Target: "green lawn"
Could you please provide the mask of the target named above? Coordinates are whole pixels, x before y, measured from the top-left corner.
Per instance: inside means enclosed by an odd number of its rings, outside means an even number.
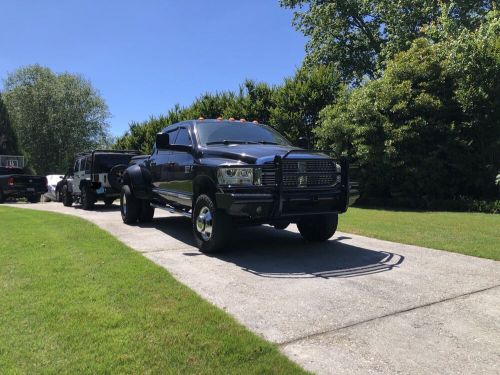
[[[402,243],[416,245],[498,260],[500,260],[500,215],[493,214],[443,212],[418,212],[396,211],[354,208],[349,208],[346,214],[341,215],[339,219],[339,230],[346,232]]]
[[[225,313],[203,300],[192,291],[174,280],[168,273],[93,225],[77,218],[44,212],[0,207],[0,374],[40,373],[63,374],[142,374],[197,373],[201,374],[252,373],[256,374],[273,373],[291,374],[304,372],[285,357],[273,346],[248,331]]]

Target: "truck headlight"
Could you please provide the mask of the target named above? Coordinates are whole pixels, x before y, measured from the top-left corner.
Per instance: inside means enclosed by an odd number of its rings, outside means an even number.
[[[261,185],[261,169],[245,168],[233,168],[219,168],[217,172],[218,183],[221,185]]]

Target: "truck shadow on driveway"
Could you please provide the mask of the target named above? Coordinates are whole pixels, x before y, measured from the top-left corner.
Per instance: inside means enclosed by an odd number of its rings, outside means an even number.
[[[257,276],[269,278],[347,278],[389,271],[403,263],[405,257],[394,253],[363,248],[340,242],[351,237],[334,237],[329,241],[321,243],[313,243],[303,240],[300,234],[284,230],[277,230],[271,227],[263,226],[254,228],[243,228],[237,232],[232,242],[231,250],[226,253],[214,255],[219,259],[236,264],[244,270]]]
[[[325,243],[311,243],[303,240],[300,234],[285,230],[277,230],[268,226],[240,228],[233,233],[233,238],[226,252],[207,255],[236,265],[245,271],[260,277],[271,278],[348,278],[390,271],[400,266],[404,261],[404,256],[394,253],[381,250],[374,250],[355,246],[340,242],[351,237],[334,237]],[[189,219],[176,217],[154,219],[152,223],[139,225],[153,227],[178,240],[190,246],[195,246]],[[184,256],[208,256],[196,251],[184,252]]]
[[[94,206],[91,211],[98,212],[119,212],[120,210],[120,206],[115,204],[111,205],[106,205],[103,203],[97,202]],[[78,210],[84,210],[82,205],[79,203],[75,203],[72,207]]]

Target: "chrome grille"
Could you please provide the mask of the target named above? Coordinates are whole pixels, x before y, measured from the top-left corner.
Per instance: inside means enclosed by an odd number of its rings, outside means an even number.
[[[336,165],[333,160],[323,159],[302,160],[294,159],[284,159],[282,166],[283,170],[282,183],[284,188],[311,187],[333,186],[340,182],[341,177],[337,172]],[[268,162],[262,165],[262,186],[276,186],[276,171],[274,162]]]
[[[283,186],[288,188],[301,187],[313,187],[332,186],[339,182],[340,177],[337,173],[336,165],[333,160],[325,159],[301,160],[293,160],[285,159],[283,162]]]
[[[269,186],[274,186],[276,183],[276,171],[275,166],[273,162],[269,162],[262,165],[262,185]]]

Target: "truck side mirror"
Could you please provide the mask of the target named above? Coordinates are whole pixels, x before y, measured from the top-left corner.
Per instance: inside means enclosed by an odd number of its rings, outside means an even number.
[[[308,149],[309,147],[309,141],[307,137],[300,137],[297,143],[298,147],[305,149]]]
[[[157,133],[156,136],[156,143],[155,141],[156,149],[159,150],[164,149],[168,149],[169,145],[169,134],[167,133]]]

